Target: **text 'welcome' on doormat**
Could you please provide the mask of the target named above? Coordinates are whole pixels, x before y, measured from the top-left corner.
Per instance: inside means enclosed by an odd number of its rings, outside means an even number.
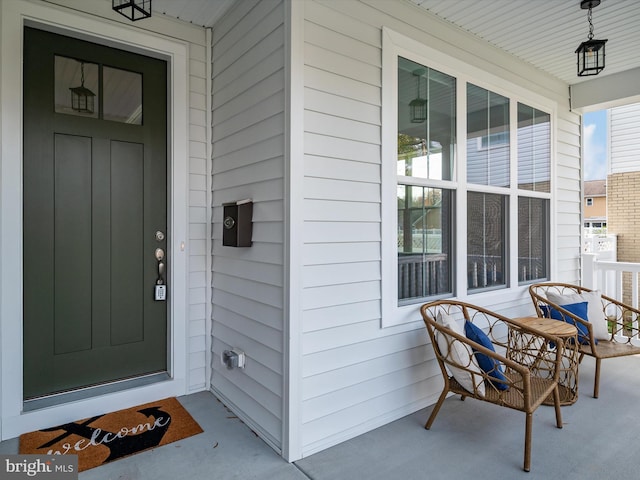
[[[203,432],[200,426],[182,406],[175,397],[154,402],[74,422],[21,435],[19,442],[19,453],[48,455],[55,454],[78,454],[78,470],[83,471],[137,453],[160,446]]]

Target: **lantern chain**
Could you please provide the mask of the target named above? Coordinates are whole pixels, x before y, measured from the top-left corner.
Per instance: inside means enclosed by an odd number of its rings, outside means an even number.
[[[593,34],[594,28],[592,21],[592,10],[591,6],[589,6],[588,13],[589,31],[588,40],[592,40],[594,37],[594,32]]]

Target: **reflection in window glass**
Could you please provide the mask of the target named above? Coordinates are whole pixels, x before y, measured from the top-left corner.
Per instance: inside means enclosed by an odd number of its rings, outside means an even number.
[[[138,73],[123,70],[105,66],[103,69],[104,107],[104,119],[114,121],[138,125],[142,125],[142,75]]]
[[[499,286],[506,286],[507,282],[506,275],[506,240],[507,196],[475,192],[468,192],[467,203],[467,264],[468,286],[469,291]]]
[[[398,300],[405,300],[452,293],[452,241],[451,237],[453,217],[452,212],[452,190],[406,185],[399,185],[397,189],[398,230],[397,235],[398,257]]]
[[[550,193],[550,117],[551,115],[518,102],[518,185],[520,189]]]
[[[456,80],[452,77],[399,56],[398,61],[398,175],[428,179],[451,180],[453,172],[456,136],[456,103],[455,98]]]
[[[548,269],[549,247],[548,243],[549,235],[549,199],[519,197],[518,202],[518,278],[519,282],[537,281],[548,278]]]
[[[54,91],[55,112],[94,118],[99,118],[99,104],[98,100],[99,88],[99,65],[92,63],[84,62],[71,58],[56,55],[54,63]],[[88,110],[84,107],[83,99],[88,103],[92,104],[92,108]]]
[[[469,183],[505,187],[510,185],[509,99],[505,97],[468,83],[467,88],[467,179]]]

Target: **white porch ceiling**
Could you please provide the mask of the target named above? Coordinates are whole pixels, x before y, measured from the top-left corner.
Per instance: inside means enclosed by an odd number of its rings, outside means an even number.
[[[545,71],[569,84],[575,84],[597,77],[578,77],[576,73],[576,61],[575,50],[581,42],[587,39],[588,32],[587,11],[580,8],[580,0],[385,0],[410,2],[499,48]],[[640,46],[640,6],[637,0],[602,0],[601,4],[593,10],[594,38],[608,39],[606,46],[606,68],[597,78],[640,67],[640,55],[636,52]],[[232,4],[244,0],[154,0],[153,6],[154,14],[163,14],[199,25],[210,27],[225,13]]]
[[[576,84],[596,77],[577,77],[575,49],[587,38],[589,30],[586,10],[580,9],[580,0],[409,0],[417,5],[496,46],[570,84]],[[593,9],[594,36],[598,39],[608,39],[606,46],[606,68],[598,77],[604,76],[640,67],[640,55],[636,52],[640,45],[640,5],[637,0],[602,0],[601,4]]]

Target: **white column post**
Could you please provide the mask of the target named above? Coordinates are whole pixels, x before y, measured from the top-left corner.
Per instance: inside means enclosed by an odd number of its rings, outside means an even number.
[[[597,258],[597,254],[593,253],[583,253],[582,258],[582,286],[591,289],[597,289],[597,272],[596,268]]]

